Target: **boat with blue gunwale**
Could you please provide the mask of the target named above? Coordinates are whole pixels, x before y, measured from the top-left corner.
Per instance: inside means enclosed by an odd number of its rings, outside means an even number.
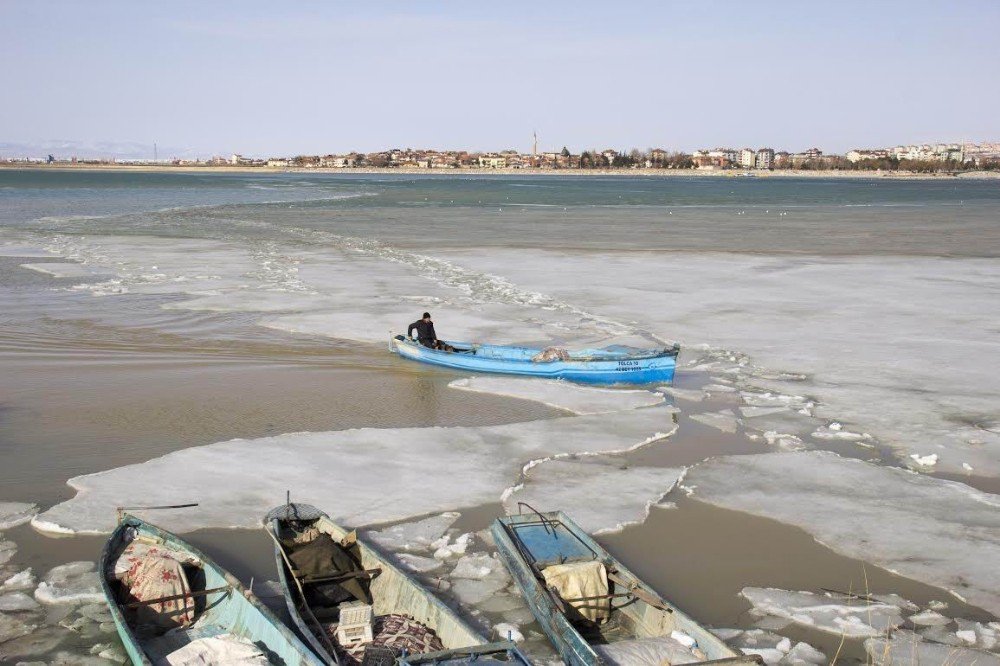
[[[270,511],[264,519],[266,529],[273,539],[279,578],[289,612],[296,626],[325,664],[394,663],[400,666],[443,666],[499,663],[528,666],[529,662],[511,641],[490,643],[424,586],[351,531],[336,524],[322,511],[308,504],[287,503]],[[356,645],[343,643],[337,625],[344,611],[357,607],[359,603],[370,608],[372,615],[372,635]],[[321,570],[312,565],[322,560]],[[317,559],[316,550],[325,554]]]
[[[118,525],[104,546],[100,561],[100,577],[103,591],[115,625],[129,659],[136,665],[171,663],[225,663],[278,664],[289,666],[321,666],[321,662],[303,642],[234,577],[197,549],[175,535],[127,513],[121,515]]]
[[[394,335],[390,341],[390,348],[404,358],[458,370],[480,373],[495,373],[559,379],[588,384],[640,384],[672,382],[680,346],[657,349],[640,349],[619,345],[591,349],[567,350],[556,347],[540,348],[460,342],[444,342],[445,349],[437,349],[424,346],[403,335]]]
[[[741,655],[663,598],[615,559],[562,512],[538,512],[499,517],[490,528],[500,556],[511,573],[539,624],[565,663],[574,666],[702,663],[725,664],[763,664],[757,655]]]

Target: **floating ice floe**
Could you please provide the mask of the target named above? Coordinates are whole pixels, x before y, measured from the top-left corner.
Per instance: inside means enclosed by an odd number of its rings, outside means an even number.
[[[95,563],[82,561],[56,566],[47,573],[36,589],[34,595],[37,600],[46,604],[72,604],[102,602],[105,598],[101,586],[99,576],[95,569]]]
[[[29,522],[38,511],[37,505],[32,503],[12,502],[0,502],[0,531],[10,529]]]
[[[937,464],[939,456],[936,454],[923,455],[917,454],[911,454],[910,458],[914,461],[916,465],[923,467],[931,467]]]
[[[396,556],[405,569],[418,573],[426,573],[440,569],[443,565],[442,561],[434,558],[415,555],[408,553],[401,553]]]
[[[424,551],[430,549],[432,543],[440,538],[459,518],[460,514],[456,512],[446,512],[439,515],[366,532],[365,536],[381,547],[389,551]]]
[[[574,460],[558,459],[543,462],[527,469],[523,483],[504,496],[504,507],[509,514],[518,512],[517,502],[524,502],[542,511],[572,508],[573,518],[585,531],[598,534],[620,530],[629,525],[640,523],[648,516],[650,509],[675,487],[683,477],[685,468],[635,467],[618,458],[592,457]]]
[[[739,421],[732,410],[722,410],[718,412],[692,414],[690,418],[695,421],[727,433],[736,433],[739,423]]]
[[[12,541],[6,540],[4,541],[0,541],[0,565],[6,564],[8,562],[13,558],[17,551],[17,545]]]
[[[864,643],[865,649],[872,663],[876,666],[939,666],[945,664],[949,666],[1000,666],[1000,656],[976,649],[946,645],[924,641],[919,635],[908,631],[897,631],[889,638],[869,638]]]
[[[35,577],[30,568],[19,572],[13,573],[0,584],[0,593],[7,593],[35,588]]]
[[[837,552],[872,563],[899,574],[957,593],[969,602],[997,615],[1000,611],[1000,578],[995,563],[1000,561],[1000,496],[984,493],[959,483],[845,458],[826,452],[802,452],[720,457],[690,468],[685,483],[696,487],[695,498],[722,507],[758,515],[800,527]]]
[[[705,394],[703,390],[698,390],[678,388],[673,386],[664,386],[657,389],[676,399],[693,402],[700,402],[705,398]]]
[[[785,619],[793,623],[829,633],[855,638],[878,636],[903,624],[903,616],[900,607],[882,603],[863,603],[850,605],[838,602],[830,597],[806,592],[797,592],[768,588],[747,587],[740,592],[753,606],[751,612],[759,617],[771,616]]]
[[[12,592],[0,596],[0,612],[32,611],[40,609],[40,605],[34,599],[23,592]]]
[[[565,381],[509,377],[472,377],[452,381],[448,386],[457,389],[501,395],[534,401],[581,415],[607,413],[657,405],[665,401],[661,394],[643,390],[612,389],[577,385]]]
[[[7,663],[19,662],[29,658],[38,658],[49,653],[71,637],[71,633],[60,627],[47,626],[34,630],[30,633],[0,644],[0,662]],[[47,658],[45,663],[54,663]]]
[[[799,641],[793,645],[790,639],[762,629],[713,629],[712,632],[731,646],[746,654],[759,655],[767,665],[794,666],[807,666],[827,664],[828,660],[824,654],[807,643]]]
[[[446,560],[464,555],[469,545],[473,538],[471,534],[462,534],[456,538],[452,543],[448,535],[443,536],[439,539],[431,544],[434,549],[433,558],[440,560]]]
[[[200,502],[199,510],[161,511],[157,521],[168,529],[183,531],[206,527],[255,527],[268,509],[283,498],[290,487],[302,501],[337,512],[332,518],[346,525],[360,525],[399,520],[458,507],[493,503],[520,478],[524,464],[563,456],[626,452],[668,436],[675,428],[672,409],[655,407],[605,415],[567,417],[488,427],[364,429],[322,433],[302,433],[252,440],[237,440],[181,450],[146,462],[71,479],[68,483],[78,491],[75,497],[36,516],[32,525],[45,532],[103,532],[113,528],[114,507],[131,503],[175,503],[180,499]],[[599,507],[603,499],[595,496],[591,502]]]
[[[933,610],[928,610],[909,616],[908,621],[918,626],[934,626],[950,624],[952,620]]]

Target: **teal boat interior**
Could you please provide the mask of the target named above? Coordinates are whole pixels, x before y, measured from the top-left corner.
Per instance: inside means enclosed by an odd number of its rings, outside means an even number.
[[[174,535],[125,513],[118,528],[108,541],[102,554],[102,584],[115,624],[133,664],[182,663],[220,662],[255,664],[320,664],[304,644],[230,574],[219,567],[199,551]]]

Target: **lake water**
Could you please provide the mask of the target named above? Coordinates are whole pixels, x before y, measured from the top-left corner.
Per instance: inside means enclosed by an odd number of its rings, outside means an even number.
[[[985,622],[1000,612],[1000,584],[986,563],[959,561],[964,545],[922,554],[908,539],[942,507],[940,519],[1000,558],[1000,538],[975,510],[1000,498],[1000,183],[969,180],[914,181],[763,178],[229,174],[0,170],[0,500],[38,503],[35,527],[50,534],[106,531],[118,505],[200,501],[200,510],[147,516],[169,528],[197,531],[198,542],[243,577],[274,578],[265,540],[248,536],[263,556],[228,548],[225,527],[250,526],[285,494],[321,504],[335,519],[360,526],[461,510],[457,531],[484,529],[510,487],[544,509],[562,508],[601,536],[614,553],[700,620],[717,627],[766,628],[834,653],[839,637],[749,614],[739,589],[746,585],[818,592],[821,587],[899,593],[921,606],[947,597],[950,616]],[[390,330],[401,331],[427,309],[443,338],[572,345],[614,340],[654,346],[679,340],[684,350],[674,393],[646,386],[663,405],[625,409],[610,395],[606,414],[576,414],[522,382],[492,384],[483,392],[449,386],[463,376],[400,360],[386,350]],[[702,489],[674,485],[682,469],[697,480],[702,459],[777,454],[783,470],[862,462],[884,476],[887,508],[862,498],[822,520],[727,495],[706,467]],[[497,593],[510,601],[483,605],[492,578],[444,594],[487,631],[500,619],[521,627],[536,658],[551,654],[507,585]],[[70,559],[94,560],[100,540],[87,535],[56,540],[21,526],[6,535],[21,547],[10,563],[39,573]],[[912,500],[901,467],[920,472],[925,506],[912,505],[912,527],[886,531],[886,542],[861,549],[851,519],[900,525]],[[804,488],[786,473],[768,486],[773,497],[825,503],[823,481]],[[742,572],[740,549],[724,549],[728,534],[767,555]],[[82,650],[95,641],[67,634],[44,654]],[[864,658],[860,639],[851,639],[841,656]],[[301,468],[268,466],[267,458],[302,461]],[[453,582],[450,559],[434,576]],[[921,565],[901,572],[898,562],[908,557]],[[491,552],[482,534],[471,552]],[[211,462],[193,471],[186,455]],[[839,453],[838,462],[815,457],[823,450]]]

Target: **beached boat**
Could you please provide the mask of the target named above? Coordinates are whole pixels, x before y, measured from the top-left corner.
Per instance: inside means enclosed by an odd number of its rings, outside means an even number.
[[[211,663],[282,664],[286,666],[323,664],[306,645],[232,576],[199,551],[178,537],[129,514],[123,514],[118,526],[105,544],[100,561],[102,587],[119,635],[133,664],[181,663]]]
[[[743,664],[759,663],[758,657],[741,655],[664,599],[622,565],[561,512],[534,512],[498,518],[491,528],[500,555],[512,574],[531,610],[563,660],[573,666],[592,666],[600,664],[674,664],[704,662]]]
[[[334,523],[325,513],[307,504],[290,503],[275,508],[265,517],[265,524],[275,543],[275,554],[279,576],[290,614],[299,630],[326,664],[385,663],[438,665],[502,662],[510,664],[529,664],[512,642],[489,643],[437,597],[351,532]],[[350,645],[352,627],[337,627],[343,618],[358,612],[365,613],[370,609],[371,634],[355,645]]]
[[[455,342],[445,343],[455,351],[428,348],[402,335],[391,337],[391,348],[402,357],[423,362],[465,371],[533,376],[592,384],[625,384],[668,383],[673,380],[679,346],[661,349],[639,349],[618,345],[595,349],[569,350],[555,347],[539,348]]]

